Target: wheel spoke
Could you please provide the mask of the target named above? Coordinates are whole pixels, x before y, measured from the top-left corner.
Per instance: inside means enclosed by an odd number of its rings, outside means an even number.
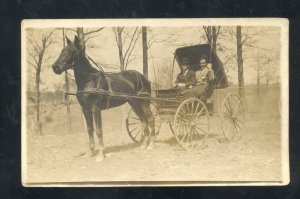
[[[142,126],[139,126],[135,128],[130,131],[130,133],[134,132],[135,130],[141,127]]]
[[[224,103],[225,108],[226,108],[229,115],[233,115],[231,113],[230,107],[229,109],[228,106],[225,104]]]
[[[197,103],[197,104],[194,114],[196,114],[200,103]]]
[[[194,127],[190,129],[194,132],[191,134],[191,141],[193,141],[195,137],[195,128]]]
[[[139,121],[141,120],[135,117],[130,116],[128,117]]]
[[[190,117],[189,116],[190,111],[189,104],[185,104],[185,107],[188,107],[185,109],[187,109],[186,113],[186,117]]]
[[[238,128],[235,124],[234,118],[232,121],[232,125],[234,128],[233,132],[234,132],[235,135],[238,135],[239,133],[238,129],[236,128]]]
[[[240,130],[241,132],[242,130],[242,129],[239,124],[238,124],[236,120],[233,120],[233,121],[236,127],[237,126]]]
[[[229,115],[225,115],[223,118],[223,119],[228,120],[230,119],[230,116]]]
[[[191,113],[194,113],[194,105],[195,101],[192,101]]]
[[[201,131],[205,132],[205,134],[201,133],[195,128],[194,130],[195,134],[196,140],[200,140],[204,139],[207,134],[204,130],[200,129]]]
[[[185,138],[187,134],[188,133],[184,134],[183,135],[182,139],[180,139],[180,143],[181,141],[182,143]]]
[[[187,119],[178,115],[178,119],[182,119],[180,120],[187,122],[187,123],[191,122]]]
[[[199,115],[203,112],[204,108],[204,105],[201,110],[200,109],[200,113],[199,111],[198,113],[193,119],[193,120],[197,119]]]
[[[231,141],[233,139],[235,134],[235,130],[233,122],[231,120],[230,124],[231,128],[230,127],[231,135]]]
[[[228,103],[230,111],[231,111],[232,111],[231,102],[229,97],[228,99]],[[233,112],[231,112],[231,113],[232,113]]]
[[[240,106],[240,102],[242,101],[238,101],[238,103],[236,105],[233,113],[236,114],[237,113]]]
[[[141,124],[141,122],[136,122],[132,123],[128,123],[128,125],[130,125]]]
[[[141,129],[136,133],[136,136],[135,134],[134,139],[142,132]]]
[[[195,129],[198,129],[206,134],[207,134],[207,131],[206,131],[201,128],[197,126],[196,125]],[[198,132],[198,131],[197,130],[197,132]],[[200,134],[200,133],[199,132],[199,134]]]
[[[178,129],[179,134],[183,134],[181,132],[183,127],[182,126],[181,124],[179,127],[179,131]]]
[[[238,122],[242,124],[243,126],[244,124],[244,122],[242,120],[235,118],[236,122]]]
[[[191,127],[190,130],[188,134],[188,137],[187,142],[190,142],[191,141],[192,129]]]
[[[224,120],[222,125],[223,129],[222,127],[224,135],[229,141],[230,139],[230,132],[231,134],[230,130],[230,126],[228,125],[230,125],[230,121],[228,119],[225,123]]]

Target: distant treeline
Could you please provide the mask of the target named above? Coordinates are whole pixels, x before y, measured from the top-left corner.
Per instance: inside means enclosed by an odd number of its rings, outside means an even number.
[[[65,96],[64,91],[41,91],[40,94],[40,99],[41,103],[50,104],[58,104],[65,103]],[[27,93],[27,99],[29,102],[29,103],[33,102],[33,100],[35,97],[35,92],[29,91]],[[70,102],[73,103],[78,101],[74,98],[76,97],[70,97]]]

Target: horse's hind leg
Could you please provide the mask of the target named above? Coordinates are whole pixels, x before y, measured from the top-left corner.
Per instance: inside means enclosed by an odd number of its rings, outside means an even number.
[[[147,149],[152,149],[154,146],[154,140],[156,135],[155,134],[155,119],[152,112],[150,107],[150,103],[148,101],[144,103],[141,106],[143,110],[145,117],[147,125],[148,135],[148,136],[150,139],[150,141],[148,145]],[[150,128],[150,133],[149,131]]]
[[[92,156],[95,148],[94,139],[93,131],[94,133],[93,120],[93,116],[91,111],[83,108],[82,110],[86,121],[87,128],[89,139],[89,146],[91,154]]]
[[[96,161],[100,161],[104,160],[105,157],[104,152],[103,134],[102,127],[102,120],[101,111],[99,110],[93,112],[93,116],[95,124],[95,129],[99,142],[99,153],[96,159]]]

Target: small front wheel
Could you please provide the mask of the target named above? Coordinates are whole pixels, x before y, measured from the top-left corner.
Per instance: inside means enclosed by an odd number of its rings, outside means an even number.
[[[239,96],[233,93],[229,93],[225,98],[223,102],[221,112],[222,110],[221,117],[222,120],[221,125],[222,133],[227,140],[231,141],[231,140],[240,138],[242,131],[243,133],[245,123],[245,119],[244,106],[242,101]]]
[[[141,142],[144,136],[144,129],[145,127],[136,114],[131,107],[130,110],[128,112],[127,117],[125,122],[126,124],[126,128],[129,136],[134,142],[139,143]],[[153,116],[155,120],[155,135],[156,137],[159,133],[159,129],[160,131],[161,123],[156,119],[158,112],[155,106],[151,104],[150,107],[153,114]]]

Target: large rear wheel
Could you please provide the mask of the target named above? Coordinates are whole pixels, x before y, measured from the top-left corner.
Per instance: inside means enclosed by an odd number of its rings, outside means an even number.
[[[209,132],[210,123],[208,110],[206,106],[200,99],[194,98],[189,98],[181,103],[178,108],[174,117],[174,121],[170,127],[177,141],[181,147],[187,150],[191,150],[203,147]]]

